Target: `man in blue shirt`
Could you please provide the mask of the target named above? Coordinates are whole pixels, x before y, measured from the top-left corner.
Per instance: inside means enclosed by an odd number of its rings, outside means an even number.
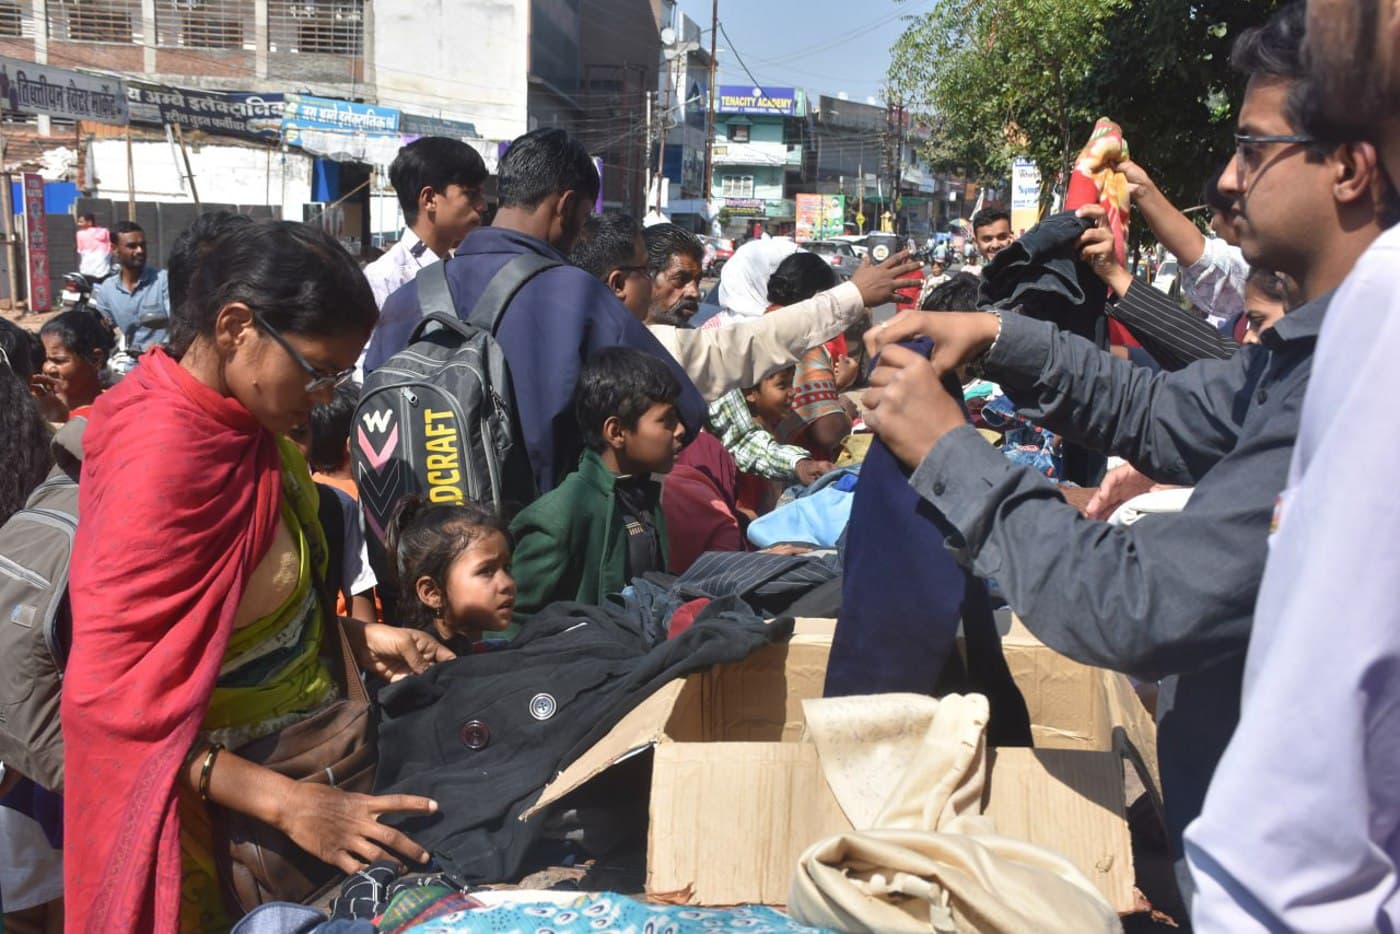
[[[515,140],[499,165],[499,209],[493,226],[472,232],[444,268],[459,316],[466,319],[495,274],[517,255],[535,253],[561,262],[527,281],[506,308],[495,336],[508,362],[521,429],[539,493],[547,492],[576,467],[584,447],[573,407],[574,390],[584,361],[598,348],[619,345],[632,347],[659,358],[672,370],[683,389],[676,406],[691,438],[704,422],[707,406],[683,369],[607,286],[565,258],[590,214],[599,189],[599,176],[585,148],[559,129],[533,131]],[[365,356],[365,372],[371,372],[405,347],[419,318],[416,280],[409,282],[390,295],[383,305],[381,325],[375,330]]]
[[[98,310],[116,322],[118,329],[125,337],[127,351],[134,355],[166,342],[168,325],[150,326],[140,322],[158,317],[168,320],[171,311],[166,273],[148,265],[145,233],[139,225],[128,220],[115,224],[113,254],[119,265],[119,273],[108,278],[94,290],[93,301]]]

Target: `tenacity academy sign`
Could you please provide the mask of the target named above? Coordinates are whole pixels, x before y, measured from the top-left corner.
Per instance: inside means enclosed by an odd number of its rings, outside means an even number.
[[[122,125],[128,124],[127,93],[124,82],[120,78],[95,76],[69,70],[38,65],[19,59],[0,56],[0,103],[9,112]]]
[[[794,116],[797,110],[797,97],[795,88],[744,86],[727,85],[717,88],[718,102],[717,112],[727,114]]]

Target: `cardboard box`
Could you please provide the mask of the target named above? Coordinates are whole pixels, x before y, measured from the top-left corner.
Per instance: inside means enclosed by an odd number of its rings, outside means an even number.
[[[647,699],[545,789],[535,809],[547,806],[623,759],[654,746],[646,891],[655,900],[698,905],[784,904],[800,853],[824,837],[853,829],[825,782],[814,744],[805,741],[801,700],[821,697],[834,622],[801,619],[790,642],[763,648],[741,663],[720,666],[670,683]],[[1085,873],[1120,914],[1135,911],[1131,846],[1126,822],[1121,754],[1113,750],[1118,700],[1105,672],[1068,662],[1028,638],[1009,644],[1007,654],[1045,748],[992,750],[985,808],[1002,834],[1027,839],[1063,854]]]

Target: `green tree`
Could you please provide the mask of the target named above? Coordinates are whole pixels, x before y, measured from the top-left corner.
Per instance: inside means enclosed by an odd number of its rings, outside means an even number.
[[[1097,63],[1108,20],[1130,0],[934,0],[931,10],[912,19],[893,49],[888,81],[890,98],[903,101],[934,128],[927,155],[938,170],[964,169],[973,180],[998,183],[1007,179],[1011,157],[1023,154],[1035,159],[1049,179],[1066,173],[1098,114],[1085,104],[1081,90]]]
[[[1100,115],[1120,123],[1134,158],[1148,170],[1165,193],[1182,208],[1197,204],[1205,180],[1229,158],[1236,112],[1244,81],[1229,67],[1229,51],[1241,32],[1262,22],[1283,3],[1279,0],[933,0],[931,10],[910,17],[907,29],[893,48],[888,82],[891,99],[903,100],[934,130],[925,153],[937,170],[964,173],[976,181],[1000,185],[1007,179],[1012,156],[1035,158],[1048,182],[1065,173]]]

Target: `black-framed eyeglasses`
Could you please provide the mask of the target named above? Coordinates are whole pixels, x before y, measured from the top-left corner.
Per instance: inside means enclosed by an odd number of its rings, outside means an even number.
[[[313,366],[275,329],[255,310],[250,310],[254,322],[285,350],[290,357],[311,377],[305,387],[306,392],[314,393],[342,386],[355,376],[354,366],[334,373],[327,373]]]
[[[1241,163],[1249,160],[1250,155],[1257,153],[1257,147],[1267,144],[1311,145],[1319,142],[1316,138],[1303,134],[1263,134],[1257,135],[1236,133],[1235,137],[1237,157]]]

